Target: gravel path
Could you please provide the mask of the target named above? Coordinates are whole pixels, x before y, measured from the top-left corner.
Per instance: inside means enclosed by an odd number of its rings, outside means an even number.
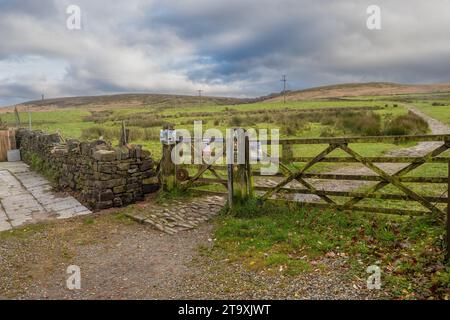
[[[0,234],[0,298],[42,299],[157,299],[178,297],[182,294],[178,287],[183,285],[185,278],[192,272],[188,265],[198,253],[198,246],[210,246],[211,225],[205,224],[194,230],[190,230],[171,235],[154,230],[151,226],[138,223],[126,218],[118,219],[113,212],[105,212],[88,218],[79,218],[31,226],[30,231],[16,230]],[[66,286],[66,268],[71,265],[79,266],[81,271],[81,290],[68,290]]]
[[[348,279],[343,276],[348,268],[345,257],[336,256],[313,262],[319,266],[311,272],[288,277],[276,271],[271,273],[250,270],[237,263],[233,263],[216,258],[210,249],[214,243],[211,223],[203,223],[195,229],[179,232],[172,235],[158,231],[148,224],[139,224],[133,220],[124,218],[118,219],[113,210],[85,218],[80,217],[62,221],[30,226],[30,230],[17,230],[0,233],[0,299],[10,298],[29,299],[301,299],[373,299],[384,293],[365,290],[365,279],[354,278]],[[73,291],[66,288],[67,268],[71,265],[78,265],[81,271],[81,289]],[[147,208],[151,210],[152,200],[147,200]]]

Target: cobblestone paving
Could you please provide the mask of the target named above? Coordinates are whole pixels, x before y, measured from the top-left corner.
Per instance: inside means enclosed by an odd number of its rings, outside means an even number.
[[[170,234],[174,234],[180,231],[192,229],[216,215],[226,202],[224,197],[218,196],[205,196],[183,201],[177,200],[173,200],[159,204],[154,202],[136,205],[143,209],[138,212],[134,210],[127,215],[140,222],[150,224],[159,230]]]
[[[91,213],[91,211],[81,204],[72,196],[60,195],[53,192],[49,181],[37,173],[30,171],[29,166],[22,162],[0,162],[0,231],[5,231],[26,224],[52,219],[63,219]]]

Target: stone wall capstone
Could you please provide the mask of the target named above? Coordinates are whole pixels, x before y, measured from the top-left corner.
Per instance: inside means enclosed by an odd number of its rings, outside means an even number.
[[[155,169],[155,164],[149,152],[138,147],[120,147],[114,148],[108,143],[102,140],[90,142],[82,142],[72,139],[63,142],[59,134],[48,134],[41,131],[33,131],[22,129],[16,132],[16,139],[23,161],[43,171],[44,175],[52,177],[56,186],[62,189],[70,189],[74,191],[80,200],[93,209],[103,209],[124,206],[144,199],[144,195],[156,191],[159,187],[158,181]]]

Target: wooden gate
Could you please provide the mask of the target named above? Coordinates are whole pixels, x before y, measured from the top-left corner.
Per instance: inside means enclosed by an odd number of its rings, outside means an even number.
[[[427,164],[448,164],[450,155],[445,153],[450,147],[450,135],[419,135],[417,136],[389,136],[303,139],[281,139],[279,143],[282,149],[282,156],[279,161],[280,169],[274,186],[253,186],[253,177],[261,176],[260,170],[253,170],[248,161],[249,142],[246,138],[246,163],[242,165],[189,164],[177,166],[168,159],[170,170],[178,187],[189,189],[204,185],[218,185],[224,187],[220,190],[202,188],[202,192],[229,193],[230,197],[242,193],[244,198],[254,195],[263,201],[268,200],[288,201],[286,194],[316,195],[322,201],[298,201],[307,206],[376,213],[415,215],[436,214],[440,216],[445,215],[445,205],[450,197],[439,194],[430,194],[426,186],[441,184],[440,189],[448,185],[448,174],[437,176],[410,174]],[[433,142],[432,149],[422,156],[364,156],[353,146],[385,143],[396,144],[410,142]],[[311,172],[311,168],[320,163],[334,164],[340,166],[346,163],[355,163],[368,169],[364,174],[342,174]],[[316,188],[311,180],[358,181],[364,184],[365,189],[351,188],[347,190]],[[292,151],[295,146],[309,146],[313,149],[323,146],[322,150],[313,156],[294,157]],[[413,209],[382,205],[386,202],[398,201],[409,204],[414,203],[421,205]],[[393,173],[381,167],[386,164],[398,164]],[[222,154],[213,155],[216,159],[225,156],[225,147]],[[288,185],[295,180],[302,188]],[[364,200],[372,200],[370,205],[360,205]],[[329,155],[336,150],[340,150],[340,155]],[[387,186],[396,187],[394,191],[388,190]],[[165,151],[166,159],[170,152]]]
[[[0,161],[7,161],[7,153],[9,150],[16,149],[15,130],[13,129],[8,129],[6,130],[0,130]]]
[[[163,158],[161,166],[169,168],[165,175],[175,175],[180,170],[185,170],[176,184],[183,189],[189,189],[203,184],[212,185],[216,184],[226,187],[220,193],[227,193],[230,206],[235,199],[246,199],[254,195],[262,201],[291,201],[285,196],[295,194],[301,195],[308,194],[317,196],[321,201],[296,201],[305,206],[371,213],[395,214],[416,216],[431,215],[442,221],[446,216],[447,244],[450,244],[450,155],[447,151],[450,147],[450,134],[442,135],[392,136],[302,139],[283,139],[279,141],[282,151],[282,156],[279,160],[279,172],[275,175],[278,179],[275,186],[253,186],[253,177],[261,176],[260,170],[252,170],[249,160],[249,141],[247,136],[245,142],[245,165],[235,165],[191,164],[176,167],[168,157],[171,147],[163,147]],[[426,154],[421,156],[366,156],[357,150],[363,145],[384,143],[397,144],[410,142],[423,143],[427,142]],[[335,164],[340,166],[344,163],[355,163],[367,169],[363,174],[342,174],[326,173],[322,170],[311,172],[312,167],[321,163]],[[357,187],[343,192],[338,189],[330,190],[315,187],[312,180],[357,181],[364,183],[365,190],[359,191]],[[313,150],[322,145],[321,151],[312,156],[293,157],[294,146],[309,146]],[[411,173],[425,165],[435,165],[441,163],[438,176]],[[410,209],[402,207],[386,206],[386,202],[393,202],[420,204],[418,208]],[[428,185],[441,185],[442,194],[429,194]],[[398,164],[390,170],[383,168],[383,164]],[[303,187],[300,188],[288,184],[295,181]],[[360,205],[361,201],[373,201],[368,205]],[[225,153],[216,154],[214,158],[225,157]],[[388,186],[397,188],[397,192],[387,190]],[[340,155],[330,155],[337,150],[341,151]],[[201,191],[217,193],[217,191],[205,189]],[[450,246],[447,245],[448,256],[450,257]]]
[[[249,139],[245,136],[243,153],[245,156],[245,163],[239,164],[234,164],[236,159],[233,159],[233,164],[223,165],[217,165],[218,159],[223,163],[227,163],[227,154],[232,154],[235,158],[237,154],[237,143],[227,145],[223,138],[219,141],[215,139],[202,139],[199,141],[192,138],[184,139],[175,142],[171,144],[163,144],[163,155],[160,166],[162,184],[164,189],[168,191],[175,188],[181,190],[193,190],[204,193],[210,193],[222,195],[227,195],[230,207],[234,203],[244,201],[253,195],[251,168],[249,160]],[[189,163],[175,164],[172,158],[172,151],[178,144],[188,142],[190,150],[192,156]],[[205,149],[205,144],[211,146],[209,150],[209,161],[204,161]],[[213,145],[216,143],[220,144],[220,149]],[[227,150],[227,148],[233,148],[233,150]],[[239,127],[235,130],[241,130]]]
[[[308,202],[304,205],[325,208],[394,214],[421,215],[431,213],[444,215],[444,210],[436,204],[446,204],[449,196],[423,194],[405,183],[434,184],[448,184],[448,175],[442,176],[412,176],[408,174],[425,164],[434,163],[449,163],[450,156],[440,156],[450,148],[450,135],[422,135],[420,136],[393,136],[307,139],[289,139],[279,140],[283,150],[280,165],[283,179],[272,187],[257,187],[257,189],[264,192],[261,196],[262,200],[274,198],[284,193],[312,194],[321,198],[322,202]],[[360,155],[351,144],[397,143],[405,143],[408,142],[437,142],[431,146],[435,147],[422,156],[383,156],[371,157]],[[318,173],[309,173],[308,170],[318,163],[357,163],[366,167],[370,173],[361,175]],[[375,183],[363,191],[342,191],[317,189],[305,179],[345,180]],[[399,200],[418,203],[426,210],[412,210],[379,206],[361,206],[357,204],[365,199]],[[291,151],[294,145],[324,145],[324,149],[313,157],[293,157]],[[392,163],[403,164],[392,174],[381,168],[380,163]],[[389,185],[394,186],[403,193],[383,192],[379,191]],[[305,188],[301,188],[285,187],[294,180]],[[335,150],[342,150],[345,156],[328,156]],[[293,169],[297,163],[305,163],[300,169]],[[348,198],[343,201],[337,201],[336,198]]]

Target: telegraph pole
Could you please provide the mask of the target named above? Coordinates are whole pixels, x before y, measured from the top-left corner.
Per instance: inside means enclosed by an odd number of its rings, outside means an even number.
[[[31,132],[32,128],[32,123],[31,112],[30,107],[28,107],[28,111],[29,125],[29,129]]]
[[[196,90],[198,91],[198,95],[200,100],[200,105],[202,101],[202,94],[203,90],[199,89],[201,90]]]
[[[283,75],[281,80],[283,83],[283,89],[284,103],[286,103],[286,81],[287,83],[286,75]]]

